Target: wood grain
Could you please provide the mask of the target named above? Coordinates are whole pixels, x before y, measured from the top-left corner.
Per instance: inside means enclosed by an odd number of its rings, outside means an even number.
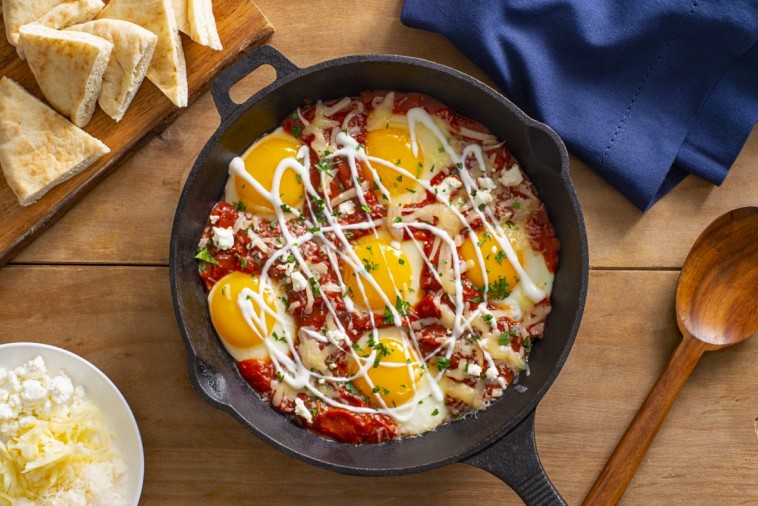
[[[758,331],[758,299],[755,295],[755,288],[758,284],[758,207],[744,207],[726,213],[713,222],[700,234],[687,257],[678,279],[676,295],[676,308],[677,322],[683,338],[660,377],[648,395],[583,502],[584,506],[617,505],[681,390],[705,351],[712,351],[740,343]]]
[[[0,270],[0,342],[37,341],[65,347],[92,361],[113,379],[133,408],[141,430],[146,453],[146,476],[143,505],[219,504],[312,505],[361,504],[396,506],[427,504],[465,506],[519,504],[518,498],[501,482],[481,470],[458,464],[414,475],[378,478],[344,476],[307,465],[260,442],[228,415],[200,401],[188,381],[185,353],[172,312],[167,269],[163,267],[61,266],[10,266]],[[595,271],[591,273],[588,309],[579,335],[563,371],[538,408],[536,432],[540,455],[552,480],[570,504],[578,505],[679,341],[673,311],[677,272]],[[753,425],[758,404],[758,341],[750,341],[702,358],[628,490],[621,504],[753,504],[758,503],[756,437]]]
[[[178,195],[199,151],[218,126],[219,119],[209,95],[204,95],[189,110],[106,180],[45,235],[44,244],[32,244],[16,258],[19,263],[67,263],[73,259],[86,263],[136,263],[162,265],[168,264],[168,240]],[[730,208],[758,203],[758,127],[752,134],[722,186],[716,187],[696,177],[689,177],[644,215],[607,183],[575,158],[571,158],[571,172],[587,222],[591,266],[602,268],[680,268],[692,243],[705,225]],[[276,0],[258,0],[258,4],[278,30],[269,41],[300,67],[305,67],[328,59],[359,53],[381,53],[402,54],[430,59],[455,68],[491,84],[488,78],[445,39],[439,35],[404,27],[399,20],[401,1],[340,2],[339,7],[327,0],[304,2],[283,2]],[[272,81],[274,72],[265,66],[240,85],[237,90],[240,101]],[[124,233],[117,244],[107,240],[114,230],[122,229],[140,233]],[[158,186],[154,199],[137,198],[151,193]],[[69,240],[74,232],[80,240]]]
[[[145,80],[123,119],[117,124],[99,108],[85,130],[110,147],[111,152],[77,176],[53,189],[33,206],[21,207],[4,178],[0,178],[0,214],[3,218],[0,228],[0,267],[5,263],[30,241],[59,218],[120,163],[135,149],[146,142],[151,134],[164,128],[184,110],[176,108],[152,83]],[[215,5],[218,29],[224,49],[218,52],[192,42],[183,35],[190,103],[194,102],[208,86],[211,80],[243,50],[266,39],[273,31],[271,25],[256,5],[249,0],[226,0]],[[14,79],[39,98],[43,97],[26,62],[17,58],[15,50],[4,37],[0,37],[0,75]],[[0,22],[0,33],[4,33],[4,25]]]
[[[111,174],[0,273],[0,342],[31,340],[63,346],[90,359],[115,380],[134,409],[142,431],[147,457],[144,505],[220,504],[312,505],[361,504],[399,506],[425,504],[466,506],[521,503],[503,483],[484,471],[458,464],[415,475],[379,478],[349,477],[309,466],[261,443],[229,416],[200,401],[187,380],[186,359],[171,307],[167,268],[169,234],[176,204],[185,177],[219,120],[208,93],[200,95],[194,105]],[[536,432],[540,455],[550,477],[570,504],[579,504],[680,341],[673,307],[678,270],[697,235],[711,220],[731,208],[758,203],[758,128],[752,134],[721,188],[690,176],[644,216],[580,161],[572,159],[571,170],[588,227],[593,270],[583,324],[565,368],[538,407]],[[756,422],[758,415],[758,339],[702,357],[624,495],[620,504],[758,504],[758,462]],[[355,53],[396,53],[428,58],[490,81],[441,36],[404,27],[398,22],[402,0],[360,2],[257,0],[277,30],[270,42],[300,66]],[[239,102],[274,79],[272,70],[264,67],[242,82],[232,94]]]

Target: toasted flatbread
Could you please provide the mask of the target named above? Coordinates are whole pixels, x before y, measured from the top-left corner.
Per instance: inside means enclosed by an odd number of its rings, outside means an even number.
[[[94,19],[105,5],[102,0],[6,0],[3,5],[5,23],[7,38],[12,45],[18,46],[19,40],[19,28],[27,23],[36,22],[52,28],[61,29],[77,23],[82,23]],[[20,58],[25,59],[25,55],[20,47],[16,47]]]
[[[191,35],[190,26],[188,16],[188,0],[172,0],[172,5],[174,10],[174,14],[177,24],[177,28],[182,32],[188,35]]]
[[[185,33],[191,37],[193,41],[216,50],[222,50],[223,48],[219,37],[213,12],[211,0],[173,0],[174,13],[179,30]]]
[[[36,20],[37,22],[51,28],[62,29],[75,24],[93,20],[105,6],[103,0],[69,0],[57,6]]]
[[[72,124],[9,78],[1,77],[0,82],[0,165],[7,181],[23,207],[35,202],[54,186],[77,174],[110,151],[106,145]]]
[[[18,46],[19,36],[19,28],[23,25],[37,20],[55,7],[64,2],[64,0],[4,0],[2,5],[3,9],[3,16],[7,39],[14,46]]]
[[[119,19],[135,23],[156,34],[158,39],[147,73],[147,78],[151,81],[178,107],[186,107],[188,99],[187,76],[184,55],[171,0],[112,0],[98,16],[98,19]]]
[[[68,27],[66,31],[77,31],[89,33],[107,40],[113,43],[114,47],[104,74],[98,102],[103,111],[117,122],[121,120],[140,86],[144,78],[158,40],[157,35],[131,22],[113,19],[101,19]]]
[[[44,95],[53,107],[70,118],[73,123],[81,127],[85,126],[91,118],[102,86],[102,80],[113,46],[111,42],[87,33],[55,30],[36,23],[31,23],[20,27],[20,45],[27,56],[29,65]]]

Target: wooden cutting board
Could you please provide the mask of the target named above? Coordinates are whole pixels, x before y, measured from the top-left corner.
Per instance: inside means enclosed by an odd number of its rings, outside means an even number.
[[[130,154],[179,115],[184,109],[177,108],[146,78],[127,112],[118,124],[98,108],[85,130],[108,145],[111,152],[77,176],[54,188],[35,204],[22,208],[4,178],[0,174],[0,266],[4,265],[28,243],[58,219],[100,181],[111,172]],[[259,45],[273,33],[273,27],[252,0],[224,0],[214,2],[214,12],[223,50],[215,51],[194,42],[182,33],[182,37],[187,67],[190,104],[207,89],[214,77],[233,61],[241,52]],[[44,99],[26,62],[19,59],[14,48],[6,39],[4,25],[0,17],[0,75],[9,77],[40,98]],[[160,173],[162,167],[155,167],[156,173]]]

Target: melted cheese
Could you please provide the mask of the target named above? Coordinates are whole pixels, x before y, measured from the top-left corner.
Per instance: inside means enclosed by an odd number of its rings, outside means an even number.
[[[497,382],[502,389],[508,385],[498,374],[495,361],[518,371],[526,369],[524,354],[498,342],[497,318],[508,316],[517,320],[551,292],[552,278],[540,253],[533,252],[525,231],[495,218],[498,188],[506,183],[517,184],[517,165],[498,176],[491,173],[493,163],[483,150],[496,144],[493,136],[468,130],[464,134],[485,143],[465,145],[453,136],[444,121],[416,107],[404,115],[393,114],[394,93],[375,99],[365,130],[376,133],[374,147],[360,145],[347,128],[328,117],[347,106],[345,99],[329,107],[317,103],[312,122],[299,117],[305,126],[302,138],[313,136],[311,146],[323,161],[340,160],[348,167],[354,184],[322,200],[318,189],[326,189],[324,170],[319,171],[322,184],[312,185],[310,151],[303,145],[296,158],[283,159],[276,168],[275,180],[289,170],[302,180],[306,203],[323,202],[324,222],[312,223],[309,213],[286,206],[275,192],[265,193],[283,239],[262,267],[260,291],[275,285],[267,273],[285,258],[293,258],[297,271],[291,277],[293,291],[306,293],[304,313],[309,315],[319,297],[328,316],[326,329],[299,329],[297,350],[292,332],[285,330],[286,347],[269,338],[263,340],[279,379],[273,382],[272,403],[276,405],[303,392],[329,406],[351,410],[358,413],[385,414],[397,421],[401,434],[416,434],[438,426],[447,416],[445,396],[456,399],[476,410],[485,407],[485,383]],[[483,365],[472,366],[475,372],[437,370],[431,357],[422,357],[412,326],[407,326],[405,304],[411,307],[421,294],[417,276],[425,266],[442,288],[435,296],[441,315],[435,320],[452,334],[434,356],[448,361],[458,345],[474,332],[480,340],[471,345],[483,358]],[[381,383],[396,383],[392,367],[406,367],[403,362],[385,366],[384,375],[370,374],[374,360],[382,361],[376,344],[386,329],[378,330],[377,317],[406,330],[408,367],[426,371],[421,380],[412,386],[412,400],[399,404],[392,392],[384,392]],[[326,292],[341,292],[348,311],[363,310],[375,328],[353,343]],[[376,398],[377,407],[362,407],[346,404],[319,386],[326,382],[354,381]],[[474,222],[482,224],[478,233],[492,242],[491,251],[474,248],[476,256],[467,263],[460,258],[461,248]],[[357,367],[348,378],[333,376],[326,359],[340,347]],[[481,274],[482,305],[464,298],[464,280],[475,267]],[[300,247],[311,240],[330,255],[331,266],[307,261]],[[497,273],[484,268],[505,263],[510,270],[508,293],[489,287],[498,282]],[[367,195],[370,187],[387,209],[386,219],[371,219]],[[433,246],[429,255],[415,238],[415,231],[430,234]],[[239,158],[230,163],[230,177],[245,177]],[[309,232],[296,234],[287,223],[297,217]],[[336,217],[342,215],[363,215],[363,221],[341,223]],[[426,192],[436,197],[435,202],[416,208],[410,205],[426,200]],[[319,282],[331,267],[337,284]],[[429,181],[442,170],[450,174],[434,186]],[[309,421],[309,415],[302,401],[297,406],[299,416]],[[401,380],[397,390],[408,391],[410,381]],[[375,153],[392,153],[393,161],[371,155]],[[476,377],[475,387],[460,381]],[[360,240],[351,240],[356,231],[363,236]],[[451,304],[438,304],[443,295]],[[402,186],[414,195],[403,195]]]

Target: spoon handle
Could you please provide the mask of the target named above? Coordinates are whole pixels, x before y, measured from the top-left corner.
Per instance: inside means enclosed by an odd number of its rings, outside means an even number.
[[[593,486],[583,502],[583,506],[600,506],[615,505],[620,499],[651,444],[658,430],[678,395],[703,353],[707,349],[707,345],[685,333],[683,340],[673,354],[666,368],[650,392],[607,463],[597,478]]]

